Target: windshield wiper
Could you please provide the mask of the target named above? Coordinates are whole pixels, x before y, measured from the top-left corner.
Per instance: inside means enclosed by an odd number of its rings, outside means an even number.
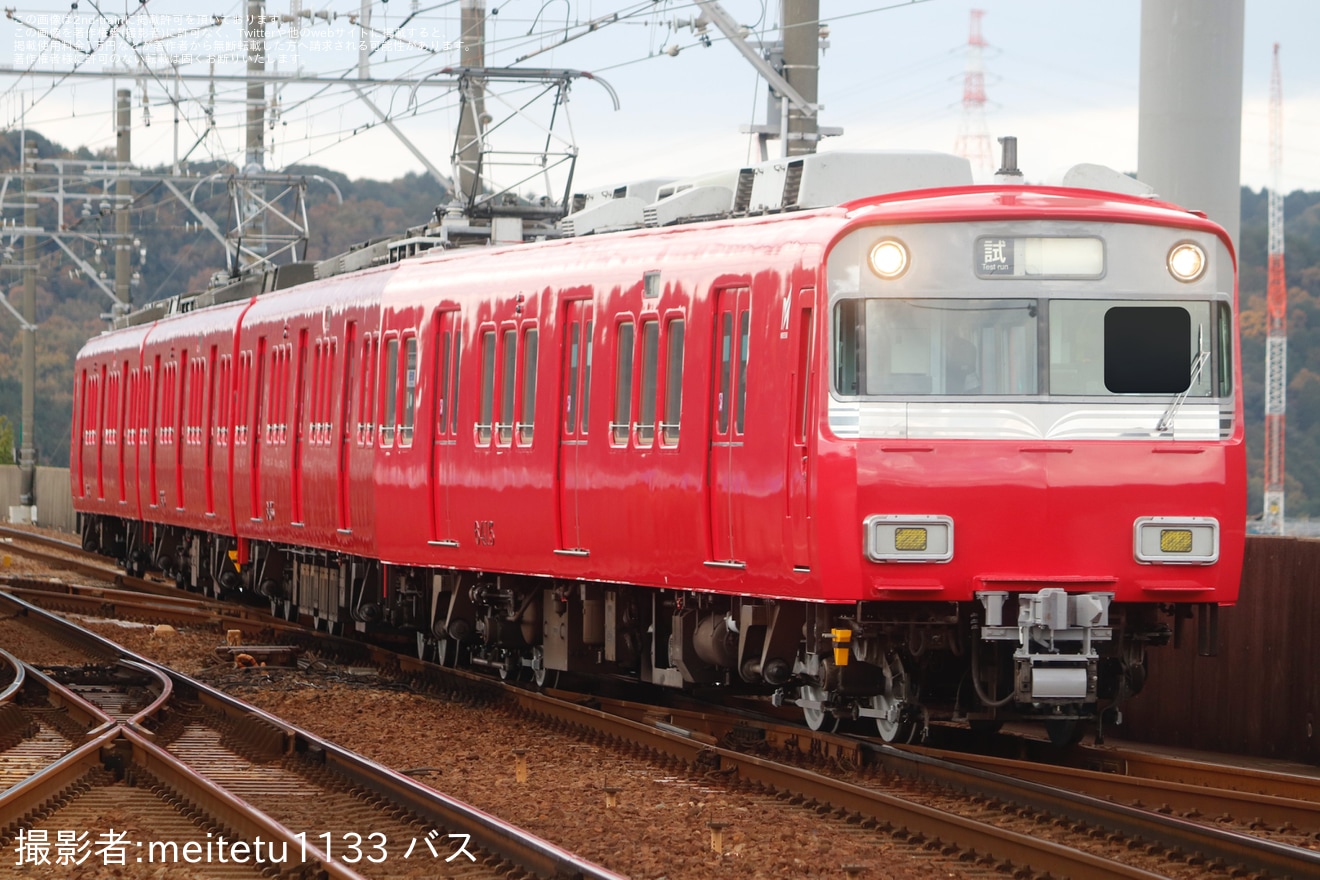
[[[1157,424],[1156,428],[1157,432],[1162,434],[1167,432],[1171,429],[1177,412],[1197,382],[1210,353],[1204,346],[1203,325],[1198,325],[1198,352],[1191,364],[1190,379],[1187,389],[1175,396]]]

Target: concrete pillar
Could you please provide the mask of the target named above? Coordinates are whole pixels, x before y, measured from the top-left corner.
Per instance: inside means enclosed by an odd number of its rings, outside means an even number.
[[[1143,0],[1141,18],[1138,177],[1153,186],[1160,197],[1204,213],[1226,228],[1236,243],[1240,224],[1240,173],[1244,0]]]

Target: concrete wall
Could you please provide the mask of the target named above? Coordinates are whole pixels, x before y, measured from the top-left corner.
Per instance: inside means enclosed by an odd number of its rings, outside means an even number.
[[[37,499],[37,524],[74,533],[76,529],[76,519],[72,503],[69,469],[64,468],[37,467],[34,491]],[[9,521],[10,506],[18,506],[20,497],[20,472],[16,465],[0,466],[0,516]]]

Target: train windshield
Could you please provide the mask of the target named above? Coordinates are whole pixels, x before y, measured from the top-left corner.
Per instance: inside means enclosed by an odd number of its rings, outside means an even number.
[[[839,299],[832,312],[833,388],[840,396],[1075,396],[1164,395],[1211,396],[1218,374],[1221,395],[1227,393],[1227,365],[1220,324],[1229,321],[1226,308],[1214,313],[1209,302],[1133,300],[893,298]],[[1222,356],[1212,363],[1215,350]]]

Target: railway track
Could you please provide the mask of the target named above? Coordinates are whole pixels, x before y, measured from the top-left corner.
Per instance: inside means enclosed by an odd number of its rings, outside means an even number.
[[[615,880],[618,876],[522,831],[201,684],[141,658],[124,656],[119,646],[0,593],[0,611],[11,620],[85,650],[84,663],[36,668],[5,657],[13,683],[4,689],[9,730],[0,759],[27,775],[0,792],[0,842],[34,854],[31,832],[40,829],[53,845],[59,833],[95,827],[101,835],[77,853],[106,857],[107,835],[125,834],[111,849],[111,864],[189,862],[188,845],[203,847],[192,855],[209,867],[224,856],[222,837],[239,876],[259,876],[265,868],[339,878],[429,876],[443,859],[464,857],[457,866],[462,877],[576,877]],[[66,713],[64,742],[42,732],[42,706]],[[97,662],[118,654],[113,664]]]
[[[1195,876],[1210,870],[1277,876],[1311,876],[1320,871],[1313,845],[1318,800],[1314,783],[1289,777],[1261,778],[1241,769],[1216,771],[1218,780],[1191,780],[1188,768],[1167,764],[1162,772],[1148,756],[1125,756],[1107,749],[1085,759],[1111,770],[1120,764],[1145,778],[1125,778],[1112,772],[1054,769],[1036,763],[891,749],[852,739],[743,719],[723,713],[672,710],[595,698],[596,711],[573,704],[580,694],[558,699],[514,689],[505,695],[528,713],[562,727],[678,761],[697,772],[729,779],[740,789],[768,792],[843,822],[882,829],[975,864],[1030,866],[1031,871],[1072,876]],[[480,690],[499,687],[493,681],[357,645],[344,649],[411,675]],[[1043,840],[1032,824],[1098,841],[1095,853]],[[890,779],[911,780],[925,794],[896,797],[871,789],[877,770]],[[1099,853],[1121,847],[1142,852],[1142,868],[1116,862]],[[1226,815],[1245,818],[1257,833],[1192,821]],[[782,756],[833,766],[837,779],[802,767],[783,767]],[[782,757],[774,762],[745,753],[749,748]],[[1253,786],[1277,793],[1256,797],[1248,790]],[[1025,831],[1003,831],[1012,817]],[[949,816],[960,801],[969,816]],[[1284,796],[1277,794],[1284,781],[1295,787]],[[1153,778],[1159,773],[1183,775],[1177,780]],[[732,744],[738,749],[718,748],[715,743]]]

